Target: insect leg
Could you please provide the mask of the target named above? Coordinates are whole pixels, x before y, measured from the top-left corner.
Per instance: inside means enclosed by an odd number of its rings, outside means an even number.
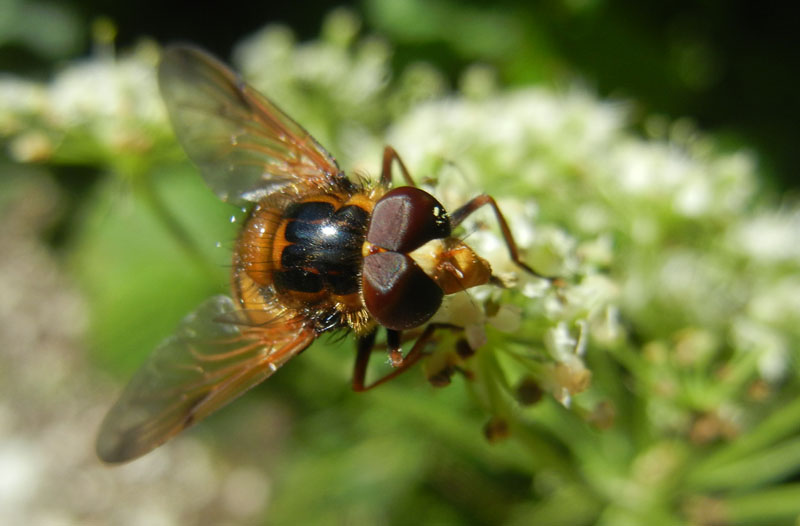
[[[401,366],[404,360],[402,353],[401,342],[401,332],[395,330],[387,329],[387,346],[390,360],[393,367],[397,367]]]
[[[352,389],[357,392],[366,390],[364,386],[368,364],[375,342],[377,330],[373,331],[357,340],[357,351],[352,381]]]
[[[383,159],[381,178],[380,181],[383,186],[387,187],[390,185],[392,178],[392,161],[396,160],[399,166],[403,177],[408,185],[412,186],[416,186],[401,158],[395,149],[390,146],[386,146],[384,150]]]
[[[365,385],[367,366],[371,352],[375,337],[374,332],[366,336],[358,341],[357,353],[352,386],[354,391],[359,392],[366,391],[384,383],[398,376],[407,370],[422,358],[425,345],[429,342],[435,331],[443,326],[442,324],[429,324],[416,341],[406,356],[401,358],[400,363],[394,367],[395,369],[383,377],[368,385]],[[389,331],[397,333],[399,338],[399,332],[395,331]],[[389,347],[391,352],[392,346],[390,343]]]
[[[545,276],[535,271],[520,258],[518,248],[508,225],[494,198],[486,194],[482,194],[474,198],[454,211],[450,215],[451,226],[454,228],[475,211],[485,205],[490,205],[494,212],[497,219],[505,242],[509,251],[510,256],[513,262],[528,272],[538,277],[552,282],[560,278],[555,277]]]
[[[401,345],[411,341],[415,341],[424,331],[419,328],[414,329],[400,332],[400,343]],[[388,342],[383,342],[379,343],[375,343],[372,348],[372,352],[387,352],[388,349],[390,349]]]

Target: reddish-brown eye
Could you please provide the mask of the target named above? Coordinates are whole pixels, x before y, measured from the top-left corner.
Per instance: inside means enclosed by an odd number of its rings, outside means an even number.
[[[421,246],[430,240],[448,237],[451,232],[449,218],[443,206],[430,194],[414,187],[400,187],[392,190],[383,196],[375,205],[367,235],[367,241],[388,251],[407,253]]]
[[[409,256],[395,252],[383,252],[370,255],[364,259],[363,274],[363,293],[365,305],[371,316],[382,325],[392,330],[406,330],[422,325],[437,311],[442,301],[443,291]]]

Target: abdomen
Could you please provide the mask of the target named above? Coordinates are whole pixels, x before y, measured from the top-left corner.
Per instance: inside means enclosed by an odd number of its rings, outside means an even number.
[[[321,323],[329,323],[339,316],[342,323],[348,324],[351,316],[364,317],[358,313],[363,310],[360,292],[362,257],[361,253],[372,207],[371,201],[363,194],[325,194],[308,197],[282,205],[270,205],[268,201],[258,205],[246,223],[240,235],[234,255],[234,291],[244,309],[256,309],[268,302],[272,308],[276,301],[286,308],[306,311],[310,317],[319,319]]]

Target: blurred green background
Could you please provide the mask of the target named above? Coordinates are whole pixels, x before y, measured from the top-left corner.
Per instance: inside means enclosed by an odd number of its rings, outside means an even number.
[[[0,522],[11,524],[797,524],[800,509],[800,381],[796,372],[800,227],[796,190],[798,97],[791,16],[744,1],[656,4],[591,0],[468,2],[410,0],[249,4],[204,9],[159,3],[0,1],[0,251]],[[381,144],[390,138],[420,176],[446,174],[451,156],[464,172],[480,168],[479,187],[521,202],[512,214],[544,227],[543,242],[522,243],[536,265],[551,265],[568,279],[561,310],[553,314],[554,294],[507,292],[500,299],[523,310],[523,328],[512,336],[490,329],[488,349],[474,358],[475,382],[457,376],[447,389],[433,389],[418,370],[363,396],[349,391],[353,341],[327,337],[251,394],[153,454],[122,468],[105,469],[92,455],[94,429],[126,379],[184,315],[211,294],[226,293],[230,253],[241,212],[215,200],[175,145],[151,86],[159,44],[189,40],[236,64],[335,152],[344,166],[377,170]],[[574,360],[592,374],[590,389],[565,373],[558,343],[545,342],[566,325],[573,336],[582,322],[589,328],[587,352]],[[514,123],[527,101],[539,101],[542,131],[492,142],[491,114]],[[524,408],[516,388],[531,374],[540,402]],[[492,422],[509,425],[511,437],[490,445],[483,433]],[[636,192],[637,168],[654,188]],[[462,131],[473,148],[458,150]],[[632,185],[619,190],[615,177]]]
[[[800,102],[794,93],[799,79],[795,62],[798,39],[790,13],[779,6],[768,7],[743,0],[727,1],[647,3],[633,1],[565,0],[538,2],[503,0],[495,2],[402,0],[351,2],[308,1],[301,5],[245,3],[235,6],[205,6],[202,10],[179,3],[169,4],[147,0],[138,4],[103,1],[34,2],[25,0],[3,0],[4,17],[0,27],[0,69],[43,76],[60,60],[84,54],[90,45],[90,24],[100,16],[108,16],[117,27],[116,43],[125,48],[146,35],[162,43],[184,41],[197,43],[221,57],[227,57],[238,40],[271,22],[286,23],[302,40],[316,36],[326,14],[335,6],[350,6],[363,16],[365,27],[389,38],[394,48],[392,64],[397,69],[422,57],[455,80],[464,66],[478,60],[488,62],[499,69],[503,82],[511,85],[532,82],[558,83],[578,77],[602,95],[635,100],[643,115],[659,113],[673,118],[691,116],[703,128],[758,149],[764,172],[782,188],[795,187],[800,156],[796,143]]]

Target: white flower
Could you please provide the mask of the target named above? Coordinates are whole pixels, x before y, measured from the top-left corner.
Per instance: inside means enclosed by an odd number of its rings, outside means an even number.
[[[780,211],[766,211],[745,220],[729,232],[728,243],[732,251],[743,253],[754,260],[765,263],[794,262],[800,261],[800,210],[784,210]]]

